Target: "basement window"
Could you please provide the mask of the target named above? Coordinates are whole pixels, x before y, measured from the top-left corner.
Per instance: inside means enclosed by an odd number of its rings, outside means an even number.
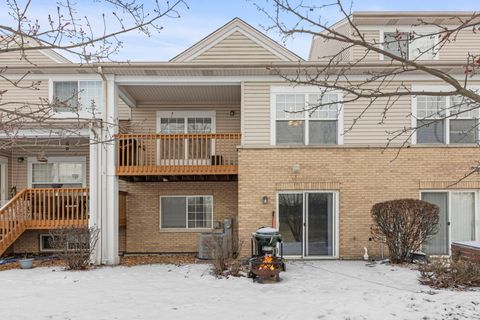
[[[43,252],[50,252],[59,251],[55,249],[54,249],[51,243],[52,236],[48,234],[40,234],[40,251]]]
[[[213,196],[160,196],[160,224],[161,229],[199,229],[212,228],[213,212]]]

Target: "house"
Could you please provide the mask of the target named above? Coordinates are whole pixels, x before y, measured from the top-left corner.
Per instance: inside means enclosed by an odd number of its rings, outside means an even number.
[[[26,122],[16,132],[16,142],[12,146],[6,136],[0,162],[1,198],[8,202],[0,212],[0,253],[49,251],[48,229],[71,224],[96,226],[101,231],[95,258],[97,263],[117,264],[121,253],[196,253],[198,233],[213,231],[226,217],[234,220],[234,233],[242,245],[242,252],[248,255],[250,234],[260,226],[277,226],[284,238],[284,253],[289,256],[309,258],[360,258],[365,246],[372,255],[380,254],[384,248],[370,239],[370,208],[377,202],[400,198],[420,198],[439,205],[441,209],[440,230],[426,250],[432,254],[449,254],[451,240],[480,240],[479,190],[480,176],[476,174],[458,182],[478,158],[478,131],[460,141],[454,137],[465,124],[478,124],[478,115],[472,114],[465,118],[444,120],[437,126],[418,131],[409,141],[409,148],[399,149],[401,141],[393,141],[390,148],[384,149],[391,131],[410,126],[417,114],[450,102],[450,97],[401,97],[387,119],[380,123],[384,101],[378,101],[351,127],[366,101],[360,100],[309,115],[305,112],[289,113],[284,110],[300,110],[318,94],[318,88],[310,86],[292,86],[277,75],[273,69],[280,68],[287,74],[295,74],[299,67],[314,67],[322,63],[322,57],[341,47],[314,37],[307,62],[237,17],[167,62],[101,63],[93,67],[69,62],[54,52],[46,51],[31,53],[34,65],[10,56],[1,55],[1,64],[10,66],[5,74],[17,78],[30,71],[28,78],[41,81],[38,91],[14,88],[2,80],[1,85],[9,90],[3,99],[34,104],[59,97],[65,100],[74,92],[80,92],[79,112],[86,118],[97,116],[98,122],[86,121],[82,129],[72,123],[77,117],[68,106],[59,106],[54,117],[39,128]],[[398,30],[406,30],[421,16],[438,24],[451,23],[451,13],[433,12],[359,12],[352,15],[355,23],[365,36],[380,41]],[[427,55],[423,63],[441,67],[453,76],[464,77],[462,66],[467,52],[480,52],[480,42],[475,34],[465,31],[434,55]],[[415,88],[434,87],[440,91],[443,83],[423,75],[403,75],[402,83]],[[364,58],[366,68],[390,63],[377,54],[370,54]],[[363,48],[354,47],[344,52],[343,59],[348,62],[364,54]],[[342,32],[349,32],[348,25],[341,21],[333,27]],[[342,92],[332,92],[329,99],[341,102]],[[93,100],[96,106],[94,113],[85,102]],[[387,85],[399,86],[398,80]]]

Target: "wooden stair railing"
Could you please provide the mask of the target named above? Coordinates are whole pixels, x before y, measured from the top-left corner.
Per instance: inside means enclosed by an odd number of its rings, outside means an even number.
[[[0,256],[4,253],[26,229],[51,229],[66,226],[88,226],[88,220],[89,188],[43,188],[41,189],[25,189],[20,192],[3,207],[0,210]]]

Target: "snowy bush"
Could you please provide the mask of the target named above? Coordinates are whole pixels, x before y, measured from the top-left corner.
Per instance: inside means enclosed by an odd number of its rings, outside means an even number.
[[[413,199],[399,199],[375,204],[372,208],[371,212],[374,223],[371,228],[372,235],[375,241],[385,242],[389,250],[391,263],[400,263],[405,261],[411,252],[419,251],[423,243],[438,232],[439,210],[438,206],[429,203],[424,201]]]
[[[476,287],[480,287],[480,263],[460,258],[458,259],[437,259],[430,263],[419,266],[420,276],[420,283],[436,288],[459,288],[475,286]]]

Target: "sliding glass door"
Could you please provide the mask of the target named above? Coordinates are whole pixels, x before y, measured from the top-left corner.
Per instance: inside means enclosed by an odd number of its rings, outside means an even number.
[[[429,254],[434,255],[446,255],[450,254],[450,246],[451,242],[460,241],[471,241],[476,240],[476,215],[477,197],[475,191],[433,191],[429,192],[421,192],[421,199],[423,200],[438,205],[440,209],[440,215],[438,233],[424,245],[424,251]]]
[[[336,194],[333,192],[293,192],[291,193],[280,193],[278,196],[278,216],[279,230],[282,236],[284,244],[284,254],[288,256],[335,256],[335,238]]]

